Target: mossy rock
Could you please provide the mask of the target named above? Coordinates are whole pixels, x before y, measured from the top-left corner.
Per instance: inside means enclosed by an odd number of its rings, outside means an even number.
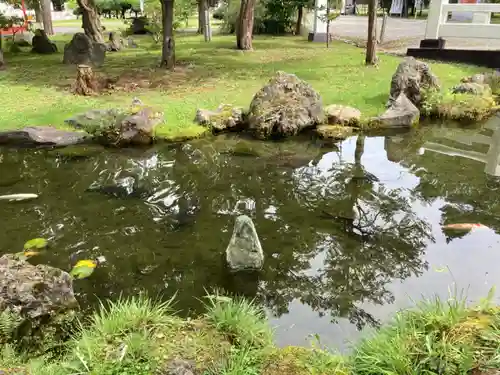
[[[224,131],[235,130],[239,130],[243,127],[244,121],[244,114],[242,109],[226,104],[222,104],[214,111],[202,109],[198,109],[194,121],[198,124],[210,128],[212,132],[216,134]]]
[[[489,93],[479,95],[468,93],[456,93],[458,94],[449,93],[429,92],[426,95],[422,108],[422,114],[426,116],[462,122],[479,122],[489,117],[499,109],[493,96]]]
[[[316,128],[316,132],[320,138],[325,139],[342,140],[347,138],[355,132],[353,127],[338,125],[320,125]]]

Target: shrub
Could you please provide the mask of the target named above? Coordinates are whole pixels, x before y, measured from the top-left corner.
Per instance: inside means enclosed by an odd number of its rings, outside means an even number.
[[[483,120],[490,116],[498,107],[493,97],[487,94],[479,95],[464,93],[459,93],[455,94],[448,92],[429,91],[424,94],[424,98],[421,111],[423,115],[431,117],[468,122],[475,122]]]

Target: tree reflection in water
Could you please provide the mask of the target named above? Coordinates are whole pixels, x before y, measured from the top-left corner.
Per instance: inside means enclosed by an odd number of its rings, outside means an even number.
[[[1,150],[0,176],[17,170],[22,179],[7,186],[0,185],[0,193],[16,192],[20,187],[42,193],[35,205],[9,205],[5,214],[8,219],[1,237],[2,252],[7,252],[34,236],[49,236],[53,238],[52,251],[36,260],[66,269],[78,257],[106,256],[109,265],[96,271],[91,278],[78,282],[77,290],[81,299],[91,305],[98,299],[136,294],[143,289],[151,295],[178,295],[177,309],[186,314],[199,313],[202,307],[199,299],[210,289],[219,288],[256,298],[277,316],[287,313],[291,302],[297,299],[322,315],[330,314],[332,318],[346,317],[359,328],[367,324],[377,324],[376,319],[358,305],[364,302],[380,304],[393,302],[393,296],[386,286],[390,281],[421,274],[427,267],[422,255],[428,241],[432,241],[429,225],[412,211],[408,192],[403,189],[389,189],[363,168],[364,137],[357,137],[354,163],[335,162],[327,169],[320,162],[335,156],[335,151],[326,153],[314,145],[301,142],[268,144],[227,137],[212,142],[200,141],[185,145],[133,154],[98,152],[86,158],[66,158],[48,152]],[[261,273],[233,275],[223,265],[223,254],[230,237],[235,216],[244,212],[254,219],[266,256],[265,266]]]

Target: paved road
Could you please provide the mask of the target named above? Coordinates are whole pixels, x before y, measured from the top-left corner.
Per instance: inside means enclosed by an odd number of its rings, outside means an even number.
[[[389,44],[386,49],[395,52],[406,52],[406,48],[419,46],[420,40],[424,38],[426,25],[426,20],[404,19],[396,17],[389,17],[387,24],[384,42]],[[335,36],[340,38],[361,40],[366,41],[367,33],[368,21],[367,17],[353,16],[339,16],[331,25],[332,31]],[[453,38],[447,38],[447,48],[484,49],[500,49],[500,39],[475,39]],[[382,20],[379,17],[377,25],[380,31]],[[393,43],[399,41],[401,43]]]
[[[426,24],[426,20],[412,19],[404,19],[397,17],[389,17],[387,23],[384,43],[388,45],[384,48],[392,52],[405,53],[408,47],[418,47],[420,40],[424,38]],[[345,39],[352,39],[358,41],[366,41],[368,21],[368,17],[358,16],[340,16],[334,21],[330,25],[333,34],[336,38]],[[457,48],[500,49],[500,39],[471,39],[447,38],[447,47],[452,48]],[[77,27],[63,26],[53,27],[57,33],[74,33],[83,30]],[[379,17],[378,22],[379,31],[383,20]],[[195,29],[181,30],[187,32],[194,31]]]

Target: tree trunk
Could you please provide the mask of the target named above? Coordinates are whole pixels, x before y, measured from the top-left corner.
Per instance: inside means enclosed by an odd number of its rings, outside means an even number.
[[[4,57],[3,55],[3,51],[0,45],[0,70],[4,70],[6,66],[5,65]],[[1,38],[2,38],[1,34],[0,37]]]
[[[175,65],[175,45],[173,29],[174,9],[174,0],[161,0],[162,8],[163,37],[162,48],[162,55],[161,66],[169,69],[173,69]]]
[[[53,27],[52,22],[51,5],[51,1],[49,0],[41,0],[41,12],[42,16],[43,28],[46,34],[49,35],[54,35]]]
[[[95,80],[94,74],[91,67],[87,65],[81,65],[83,64],[77,66],[77,77],[73,85],[72,90],[73,93],[78,95],[89,96],[95,94],[97,87],[96,78]]]
[[[252,39],[254,19],[254,9],[256,0],[242,0],[240,10],[236,33],[237,39],[237,48],[241,50],[252,50]]]
[[[204,11],[204,3],[207,1],[205,0],[198,0],[197,6],[198,8],[198,30],[197,32],[202,35],[205,29],[205,19],[203,11]]]
[[[368,65],[372,65],[376,64],[377,57],[376,56],[377,34],[377,29],[376,25],[377,15],[376,13],[377,9],[377,0],[369,0],[368,9],[368,27],[367,46],[365,63]]]
[[[82,26],[86,35],[93,41],[97,43],[104,43],[104,38],[102,32],[102,27],[100,21],[99,15],[93,0],[77,0],[78,4],[82,11]]]
[[[41,6],[40,2],[36,2],[35,7],[35,22],[38,23],[42,23],[43,19],[41,10]]]
[[[303,6],[301,5],[298,6],[297,20],[295,29],[295,33],[296,35],[300,35],[301,34],[301,30],[303,15]]]

